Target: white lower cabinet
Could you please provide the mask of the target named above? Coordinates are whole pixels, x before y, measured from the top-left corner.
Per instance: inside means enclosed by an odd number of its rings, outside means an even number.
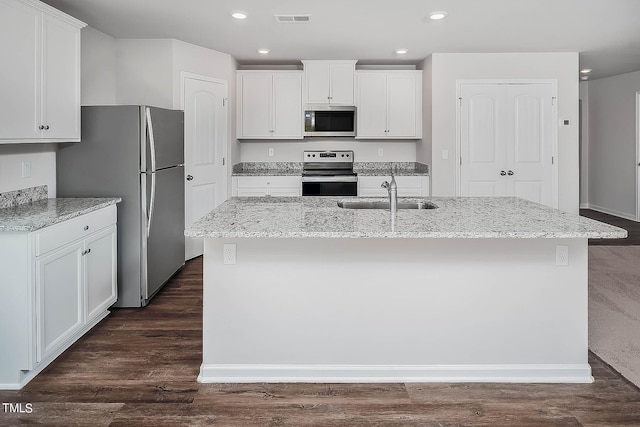
[[[36,362],[38,363],[51,354],[83,326],[84,321],[83,304],[82,298],[84,281],[82,271],[84,243],[80,242],[65,247],[52,253],[36,258],[36,315],[38,319],[36,327],[37,342],[36,351]]]
[[[106,311],[117,299],[117,271],[115,261],[117,257],[117,243],[115,225],[97,233],[86,240],[85,272],[86,282],[85,305],[85,317],[89,322]]]
[[[0,389],[18,389],[22,387],[86,332],[109,313],[107,309],[117,300],[117,249],[116,206],[112,205],[33,232],[0,232],[0,269],[4,276],[0,282],[0,339],[4,349],[0,354]]]
[[[395,177],[398,189],[398,197],[427,197],[430,195],[429,184],[429,176],[401,176]],[[391,176],[358,176],[358,196],[363,197],[388,197],[388,193],[386,189],[381,187],[382,182],[391,180]]]
[[[290,197],[301,196],[301,176],[239,176],[232,178],[232,195],[240,197],[261,196]]]

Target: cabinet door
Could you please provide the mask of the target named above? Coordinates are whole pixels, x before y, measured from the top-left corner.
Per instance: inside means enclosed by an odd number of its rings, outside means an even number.
[[[96,234],[87,239],[86,244],[86,253],[84,257],[86,274],[85,297],[86,301],[85,308],[86,322],[90,321],[95,317],[107,310],[117,300],[117,260],[116,227],[112,226]]]
[[[330,65],[330,103],[335,104],[354,105],[354,81],[355,65],[351,63],[334,63]]]
[[[41,13],[16,1],[0,0],[0,55],[2,62],[0,69],[0,139],[31,139],[40,137],[40,97],[39,86],[41,61],[40,57],[41,33]]]
[[[62,344],[83,326],[83,301],[82,288],[83,284],[82,263],[83,243],[78,243],[63,248],[48,255],[40,257],[36,260],[36,295],[38,320],[37,325],[37,344],[36,359],[38,363],[60,348]]]
[[[272,73],[257,73],[253,74],[241,74],[239,78],[241,87],[240,110],[240,127],[238,130],[238,138],[261,138],[270,137],[273,129],[271,113],[272,105]]]
[[[357,123],[357,136],[360,138],[381,138],[386,136],[387,125],[386,90],[386,75],[382,73],[360,73],[358,77]]]
[[[416,99],[418,95],[416,88],[416,76],[413,74],[388,74],[387,79],[388,119],[387,137],[416,137],[417,133],[417,122]]]
[[[274,129],[273,136],[278,138],[289,139],[303,139],[302,129],[303,131],[302,116],[303,112],[302,107],[302,77],[301,73],[275,73],[273,76],[273,105]]]
[[[45,128],[41,136],[46,139],[60,139],[71,140],[80,138],[80,68],[79,64],[80,52],[80,30],[58,19],[45,14],[43,18],[43,77],[42,81],[43,121]]]
[[[330,68],[329,63],[324,61],[318,62],[313,61],[311,62],[304,62],[305,83],[306,87],[306,102],[313,104],[328,104],[330,100]]]

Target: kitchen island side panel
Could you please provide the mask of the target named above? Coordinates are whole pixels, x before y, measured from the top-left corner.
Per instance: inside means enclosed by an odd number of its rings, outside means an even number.
[[[272,381],[499,381],[538,382],[592,382],[587,358],[587,239],[237,239],[205,238],[203,361],[200,382]],[[223,265],[223,244],[236,243],[237,264]],[[569,266],[556,266],[556,245],[569,246]]]

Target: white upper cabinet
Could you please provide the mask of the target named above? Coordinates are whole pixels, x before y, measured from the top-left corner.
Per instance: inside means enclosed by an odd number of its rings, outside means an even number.
[[[338,61],[320,60],[303,60],[305,80],[304,102],[310,104],[325,104],[348,105],[354,105],[354,92],[355,68],[356,60],[342,60]]]
[[[303,139],[302,110],[302,71],[282,71],[276,72],[259,70],[261,71],[237,71],[238,116],[237,133],[237,139]]]
[[[85,24],[44,4],[34,0],[0,0],[0,54],[3,59],[3,65],[0,70],[0,143],[80,141],[80,30]]]
[[[357,138],[382,139],[418,139],[422,137],[422,71],[406,70],[391,71],[359,70],[356,75]]]

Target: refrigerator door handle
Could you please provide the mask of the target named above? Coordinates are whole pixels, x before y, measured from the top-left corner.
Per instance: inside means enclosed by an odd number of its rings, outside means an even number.
[[[147,222],[147,237],[151,236],[150,235],[151,226],[154,209],[155,198],[156,194],[156,178],[155,174],[156,168],[156,156],[155,143],[152,123],[150,110],[147,106],[146,111],[146,117],[147,129],[149,141],[151,164],[151,191],[149,209],[148,217]]]

